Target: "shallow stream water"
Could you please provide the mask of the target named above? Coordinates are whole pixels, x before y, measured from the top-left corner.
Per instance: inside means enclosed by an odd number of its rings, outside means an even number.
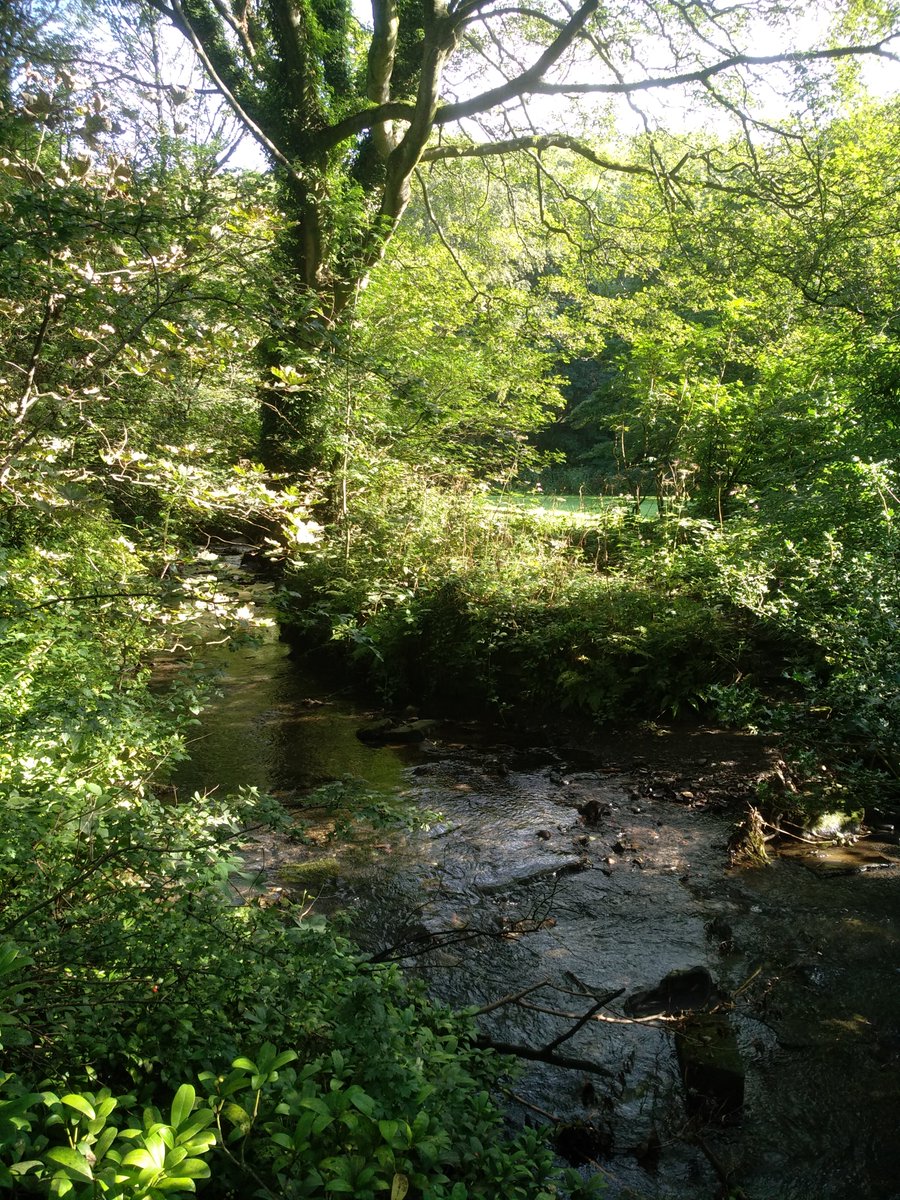
[[[726,846],[735,818],[722,804],[718,780],[735,775],[735,756],[752,752],[735,735],[693,730],[669,735],[662,768],[642,737],[563,748],[530,744],[514,732],[437,725],[421,746],[371,748],[355,735],[370,717],[327,680],[304,673],[280,642],[220,653],[222,697],[207,709],[193,755],[177,781],[181,791],[254,785],[300,807],[311,788],[349,775],[431,817],[425,830],[370,829],[352,840],[322,841],[329,816],[309,811],[311,846],[268,835],[246,845],[246,860],[262,887],[303,888],[322,912],[344,911],[356,940],[374,957],[397,960],[426,979],[430,992],[457,1007],[485,1007],[531,988],[478,1018],[485,1038],[537,1050],[561,1039],[553,1052],[567,1064],[532,1061],[514,1087],[513,1120],[553,1123],[561,1151],[588,1171],[602,1171],[616,1200],[681,1200],[732,1196],[758,1200],[899,1200],[900,1185],[900,851],[889,830],[845,848],[823,849],[797,843],[764,869],[730,869]],[[742,1078],[743,1100],[723,1114],[686,1095],[675,1032],[690,1043],[723,1037],[730,1086]],[[694,1018],[643,1017],[640,998],[673,972],[703,967],[719,1011],[712,1031]],[[578,1019],[606,997],[612,997],[572,1034]]]

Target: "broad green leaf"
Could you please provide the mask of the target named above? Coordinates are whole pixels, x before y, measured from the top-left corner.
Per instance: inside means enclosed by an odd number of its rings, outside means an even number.
[[[24,964],[24,960],[19,962],[17,968],[16,963],[20,959],[21,953],[20,949],[14,943],[6,943],[0,949],[0,976],[8,974]]]
[[[100,1135],[92,1149],[97,1161],[100,1162],[104,1157],[116,1139],[118,1131],[113,1127],[107,1127]]]
[[[229,1102],[224,1105],[223,1114],[226,1119],[240,1130],[242,1134],[246,1134],[250,1129],[252,1125],[252,1120],[248,1112],[241,1106],[233,1102]]]
[[[258,1053],[257,1064],[257,1070],[259,1074],[263,1075],[268,1073],[273,1067],[276,1056],[276,1050],[273,1044],[268,1042],[263,1044]]]
[[[83,1096],[76,1094],[69,1094],[61,1097],[61,1103],[79,1112],[92,1120],[97,1116],[93,1107]]]
[[[209,1178],[211,1174],[210,1166],[203,1160],[198,1158],[187,1158],[179,1164],[177,1170],[180,1177],[193,1179],[200,1178]]]
[[[164,1131],[160,1129],[145,1138],[145,1147],[147,1151],[151,1156],[155,1165],[159,1168],[163,1167],[165,1162],[167,1147],[166,1139],[163,1135]]]
[[[177,1130],[179,1127],[192,1112],[196,1096],[195,1089],[189,1084],[183,1084],[177,1091],[172,1103],[170,1120],[171,1126]]]
[[[409,1181],[407,1175],[397,1172],[394,1176],[392,1182],[390,1200],[403,1200],[409,1189]]]
[[[122,1161],[122,1166],[135,1166],[142,1170],[157,1170],[159,1165],[154,1157],[147,1149],[141,1148],[129,1152],[124,1157]]]
[[[179,1128],[177,1142],[181,1143],[210,1126],[216,1118],[214,1112],[208,1108],[201,1107],[193,1112],[190,1116],[190,1122]]]
[[[298,1054],[292,1050],[280,1052],[272,1063],[272,1069],[277,1070],[288,1063],[297,1060]]]
[[[375,1110],[375,1101],[362,1088],[355,1086],[347,1090],[347,1097],[352,1104],[361,1112],[371,1118]]]
[[[77,1180],[93,1180],[93,1174],[90,1164],[78,1151],[70,1147],[54,1147],[47,1152],[46,1158],[60,1166],[69,1178]]]

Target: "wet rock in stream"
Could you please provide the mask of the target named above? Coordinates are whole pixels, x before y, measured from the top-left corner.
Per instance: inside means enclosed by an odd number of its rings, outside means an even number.
[[[383,747],[422,743],[437,723],[434,719],[411,719],[399,721],[391,719],[384,719],[356,729],[356,738],[368,746]]]
[[[554,1129],[553,1142],[558,1153],[572,1165],[580,1165],[597,1162],[608,1157],[613,1152],[614,1141],[610,1130],[597,1122],[583,1120],[560,1124]]]
[[[732,1124],[740,1118],[743,1107],[745,1072],[736,1036],[725,1013],[697,1013],[681,1024],[675,1036],[677,1055],[686,1094],[688,1113],[715,1124]]]
[[[671,972],[654,988],[635,993],[625,1001],[624,1010],[628,1016],[642,1017],[659,1014],[669,1016],[687,1012],[696,1012],[706,1010],[723,999],[706,967],[699,966]]]

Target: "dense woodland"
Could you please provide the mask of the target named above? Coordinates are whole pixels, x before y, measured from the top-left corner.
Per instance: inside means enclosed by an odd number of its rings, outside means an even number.
[[[337,659],[385,704],[548,723],[665,721],[690,714],[763,732],[781,747],[792,816],[850,813],[896,795],[900,773],[900,493],[900,103],[877,70],[900,45],[891,3],[806,6],[777,3],[499,4],[494,0],[376,0],[367,17],[342,0],[12,0],[0,8],[0,822],[0,1184],[17,1195],[158,1197],[164,1194],[465,1198],[587,1196],[601,1184],[559,1174],[539,1132],[505,1133],[497,1096],[506,1065],[470,1044],[470,1019],[431,1006],[391,968],[373,966],[302,907],[235,905],[226,884],[242,829],[281,818],[274,802],[254,794],[173,802],[166,788],[207,686],[186,664],[170,687],[149,687],[153,666],[207,636],[253,637],[255,613],[232,603],[209,569],[225,539],[257,546],[275,580],[286,634]]]

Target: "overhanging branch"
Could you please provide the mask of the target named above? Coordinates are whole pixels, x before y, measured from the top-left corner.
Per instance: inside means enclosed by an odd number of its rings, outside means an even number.
[[[316,138],[317,145],[327,149],[337,145],[341,142],[391,120],[411,122],[415,114],[415,108],[410,103],[394,101],[359,110],[321,131]]]
[[[445,144],[427,149],[422,153],[421,161],[429,162],[463,158],[483,158],[530,150],[541,151],[553,148],[566,149],[604,169],[628,174],[654,176],[654,172],[649,168],[638,164],[622,162],[606,158],[595,151],[586,143],[569,135],[557,134],[528,135],[492,142],[464,144]]]
[[[159,0],[150,0],[154,7],[173,21],[186,37],[210,79],[240,122],[259,143],[287,172],[296,183],[304,184],[302,177],[288,158],[249,114],[217,70],[179,0],[171,0],[171,6]]]
[[[637,80],[618,80],[614,82],[548,82],[541,77],[558,56],[545,63],[546,58],[561,39],[562,34],[532,68],[506,83],[464,101],[443,105],[435,114],[435,124],[441,126],[487,111],[524,95],[584,95],[588,94],[629,95],[633,93],[706,82],[718,75],[738,67],[759,67],[805,63],[868,55],[900,61],[900,57],[886,49],[900,34],[892,34],[878,42],[864,45],[794,52],[764,56],[736,54],[703,68],[666,76],[652,76]],[[571,43],[578,29],[572,31],[567,45]]]
[[[455,104],[446,104],[438,109],[434,121],[439,125],[478,113],[484,113],[487,108],[496,108],[507,101],[538,91],[541,80],[566,52],[599,7],[601,0],[584,0],[584,4],[572,15],[538,60],[520,74],[507,82],[473,97]]]
[[[760,191],[749,183],[723,181],[720,176],[733,174],[736,168],[730,164],[718,168],[708,152],[696,154],[684,153],[673,166],[667,166],[658,158],[653,166],[626,162],[608,158],[594,150],[589,144],[569,135],[527,135],[494,142],[440,145],[423,151],[422,162],[446,161],[454,159],[500,157],[516,152],[543,151],[550,149],[564,149],[580,156],[603,170],[650,179],[663,186],[677,183],[679,187],[713,191],[743,198],[759,197]],[[684,174],[684,168],[691,163],[703,170],[702,176]],[[798,198],[796,204],[802,204],[802,199]],[[783,201],[780,206],[787,209]]]
[[[474,282],[466,271],[465,267],[446,236],[433,210],[425,181],[417,168],[414,172],[420,187],[426,212],[441,242],[473,293],[472,300],[474,301],[485,294]]]

